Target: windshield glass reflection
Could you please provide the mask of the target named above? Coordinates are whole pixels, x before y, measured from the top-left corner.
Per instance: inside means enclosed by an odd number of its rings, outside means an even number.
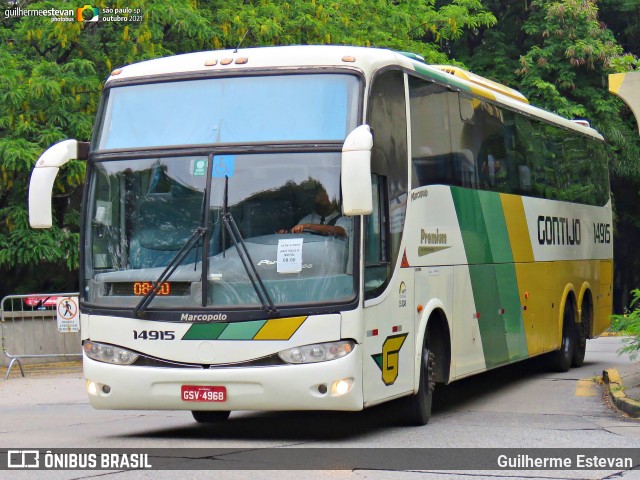
[[[89,210],[90,232],[87,236],[86,277],[87,301],[100,305],[136,305],[150,282],[157,278],[208,216],[207,234],[184,258],[163,287],[165,291],[154,299],[149,308],[186,306],[200,309],[203,303],[210,307],[259,307],[261,303],[222,218],[225,207],[236,225],[256,270],[274,303],[280,305],[350,301],[355,295],[353,277],[353,219],[341,215],[339,189],[340,153],[290,153],[166,158],[96,163],[93,169]],[[204,203],[210,160],[211,162],[211,194],[206,217]],[[205,268],[207,287],[203,290],[202,255],[209,250]],[[228,193],[225,206],[225,181]]]

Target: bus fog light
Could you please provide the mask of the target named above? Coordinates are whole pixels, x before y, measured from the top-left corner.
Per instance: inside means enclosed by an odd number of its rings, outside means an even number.
[[[85,341],[83,347],[86,356],[94,360],[106,363],[118,365],[129,365],[135,362],[139,355],[129,350],[115,346],[98,343],[99,342]]]
[[[86,390],[89,395],[96,396],[98,392],[97,391],[97,385],[95,382],[91,381],[87,381],[86,384]]]
[[[109,385],[97,383],[91,380],[87,380],[85,385],[87,393],[92,396],[109,395],[111,391],[111,387]]]
[[[347,379],[343,379],[335,381],[332,386],[332,395],[338,396],[346,394],[351,388],[353,384],[353,378],[349,378]]]
[[[281,359],[287,363],[293,364],[314,363],[332,360],[346,356],[354,349],[355,342],[348,340],[330,342],[296,347],[279,352],[278,354]]]

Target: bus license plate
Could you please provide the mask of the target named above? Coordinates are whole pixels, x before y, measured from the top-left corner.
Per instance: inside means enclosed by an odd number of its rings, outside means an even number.
[[[225,402],[227,398],[226,386],[205,386],[183,385],[181,388],[181,397],[183,401],[212,402]]]

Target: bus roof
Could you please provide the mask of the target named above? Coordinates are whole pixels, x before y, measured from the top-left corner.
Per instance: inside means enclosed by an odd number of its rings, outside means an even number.
[[[294,46],[246,48],[189,53],[140,62],[114,70],[107,81],[107,85],[113,82],[174,74],[194,74],[212,72],[246,72],[272,68],[282,69],[311,68],[352,68],[363,72],[369,80],[379,68],[395,65],[414,71],[457,89],[493,101],[531,116],[601,139],[601,135],[592,128],[577,124],[565,118],[528,104],[526,98],[513,89],[453,66],[435,65],[431,66],[425,63],[419,55],[379,48],[331,45],[298,45]]]

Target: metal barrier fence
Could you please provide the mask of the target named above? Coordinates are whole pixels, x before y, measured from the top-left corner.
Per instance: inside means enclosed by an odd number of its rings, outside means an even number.
[[[79,332],[60,331],[58,315],[55,298],[77,297],[79,293],[60,293],[51,294],[11,295],[3,298],[0,307],[1,318],[2,348],[4,355],[8,362],[5,380],[7,380],[14,364],[18,364],[24,378],[23,360],[36,363],[45,359],[59,357],[66,358],[82,356],[81,337]],[[74,315],[79,315],[75,310]]]

